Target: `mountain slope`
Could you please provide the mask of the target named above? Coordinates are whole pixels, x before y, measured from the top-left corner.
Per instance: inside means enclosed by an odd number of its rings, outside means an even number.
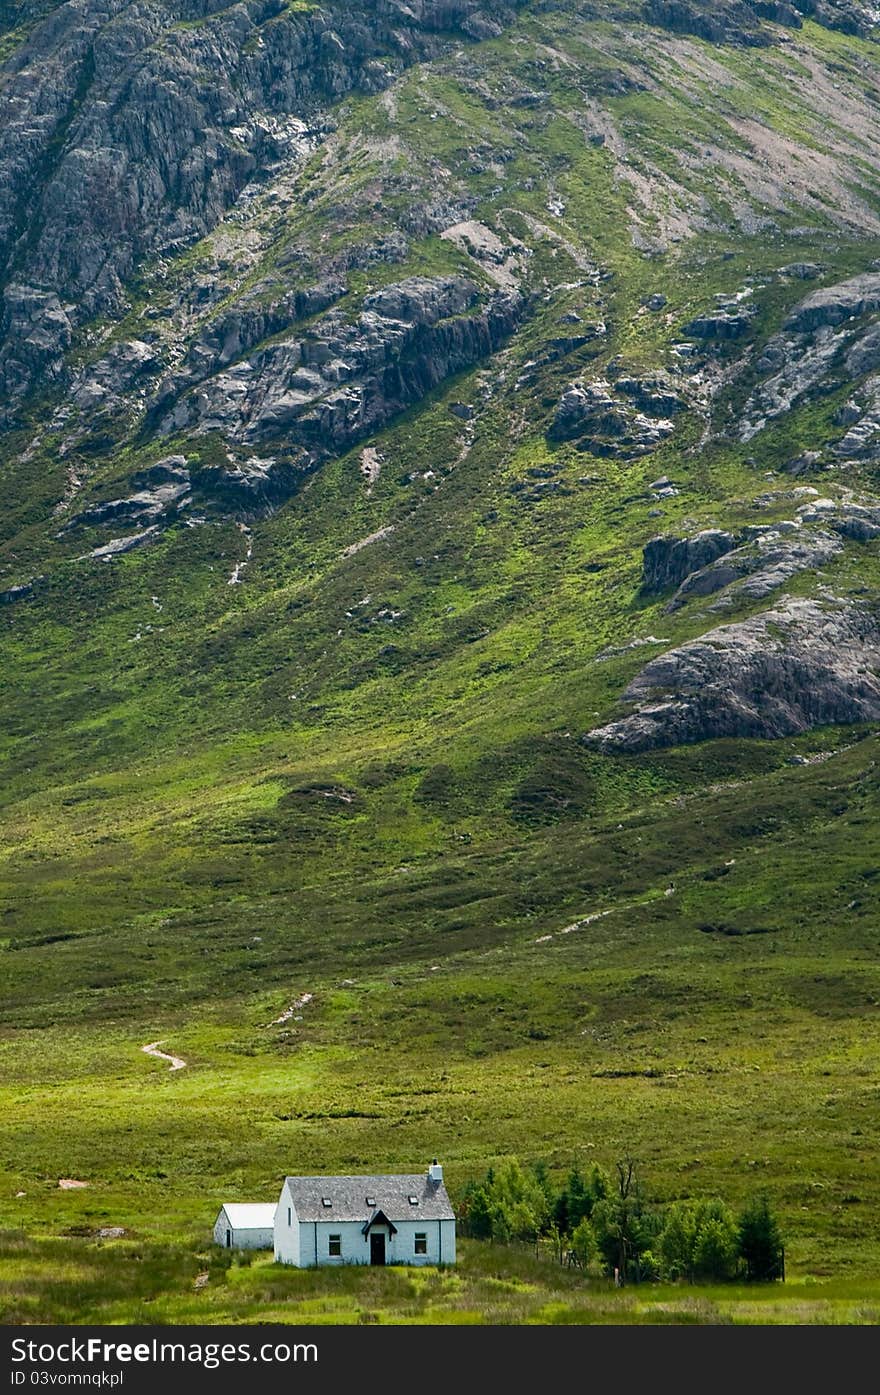
[[[428,1131],[462,1177],[493,1153],[527,1148],[563,1168],[574,1153],[640,1148],[667,1196],[705,1153],[702,1188],[741,1195],[754,1136],[794,1238],[794,1265],[869,1268],[877,1241],[877,1172],[863,1148],[876,1064],[876,791],[880,554],[880,68],[873,11],[858,4],[457,3],[199,6],[78,2],[6,9],[0,82],[3,263],[2,770],[4,1057],[41,1092],[42,1125],[9,1170],[11,1190],[91,1167],[117,1207],[155,1171],[175,1108],[165,1088],[151,1100],[137,1143],[95,1125],[96,1104],[118,1079],[120,1119],[160,1068],[138,1054],[161,1033],[193,1033],[192,1137],[210,1126],[217,1153],[193,1163],[193,1140],[179,1142],[180,1214],[195,1227],[200,1177],[266,1187],[273,1168],[409,1165]],[[374,1063],[385,1061],[401,1101],[416,1098],[426,1071],[438,1098],[418,1120],[384,1101],[401,1131],[383,1158],[356,1110]],[[269,1140],[261,1155],[212,1113],[211,1090],[253,1090],[251,1129]],[[43,1188],[25,1224],[52,1230],[90,1202]],[[546,1110],[511,1080],[547,1066]],[[315,997],[296,1029],[273,1021],[306,990]],[[832,1189],[834,1204],[796,1190],[807,1173]],[[479,1121],[454,1093],[476,1089],[490,1103]],[[292,1113],[283,1100],[298,1080],[311,1096]],[[857,1173],[864,1205],[844,1212]],[[340,1120],[321,1135],[310,1116]]]

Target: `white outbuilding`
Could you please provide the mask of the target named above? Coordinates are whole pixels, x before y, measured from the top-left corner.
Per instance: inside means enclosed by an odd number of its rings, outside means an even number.
[[[272,1249],[274,1221],[276,1208],[273,1203],[226,1203],[221,1208],[216,1220],[213,1233],[214,1242],[224,1248],[245,1249]]]
[[[287,1176],[275,1211],[274,1250],[277,1261],[302,1268],[350,1264],[367,1265],[405,1264],[418,1266],[456,1263],[455,1214],[443,1182],[442,1166],[435,1160],[424,1174],[317,1177]]]

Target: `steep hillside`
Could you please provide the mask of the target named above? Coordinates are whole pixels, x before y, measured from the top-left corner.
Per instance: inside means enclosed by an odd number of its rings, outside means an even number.
[[[455,1184],[504,1152],[546,1157],[552,1167],[636,1150],[658,1195],[771,1193],[785,1214],[793,1273],[871,1273],[880,1245],[880,1173],[868,1143],[877,1112],[877,753],[880,711],[880,11],[851,2],[440,0],[207,4],[178,0],[26,0],[0,7],[0,372],[2,412],[0,835],[6,1145],[0,1216],[33,1238],[136,1213],[145,1194],[181,1233],[202,1236],[204,1196],[269,1192],[284,1170],[408,1168],[442,1150]],[[188,1062],[174,1077],[139,1048],[160,1039]],[[10,1266],[13,1314],[32,1313]],[[58,1192],[58,1177],[88,1178],[91,1188]],[[62,1311],[46,1277],[43,1316]]]

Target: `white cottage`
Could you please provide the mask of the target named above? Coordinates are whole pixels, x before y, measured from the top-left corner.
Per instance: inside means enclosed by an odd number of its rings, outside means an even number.
[[[426,1174],[370,1176],[286,1177],[275,1213],[274,1246],[276,1261],[304,1268],[319,1265],[452,1264],[456,1261],[455,1215],[443,1182],[443,1169],[435,1159]]]
[[[273,1245],[273,1232],[276,1207],[273,1203],[246,1204],[242,1203],[226,1203],[221,1208],[216,1220],[213,1233],[214,1242],[224,1248],[247,1249],[271,1249]]]

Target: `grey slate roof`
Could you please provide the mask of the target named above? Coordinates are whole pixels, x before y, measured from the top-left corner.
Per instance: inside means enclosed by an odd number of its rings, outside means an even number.
[[[302,1221],[368,1221],[377,1210],[382,1210],[389,1220],[455,1220],[455,1214],[444,1184],[432,1182],[425,1173],[416,1174],[359,1176],[287,1177],[286,1184],[291,1194],[298,1219]],[[418,1197],[418,1205],[412,1205],[409,1201],[410,1195]],[[322,1204],[326,1196],[333,1204],[328,1208]],[[366,1197],[375,1198],[375,1204],[368,1204]]]

